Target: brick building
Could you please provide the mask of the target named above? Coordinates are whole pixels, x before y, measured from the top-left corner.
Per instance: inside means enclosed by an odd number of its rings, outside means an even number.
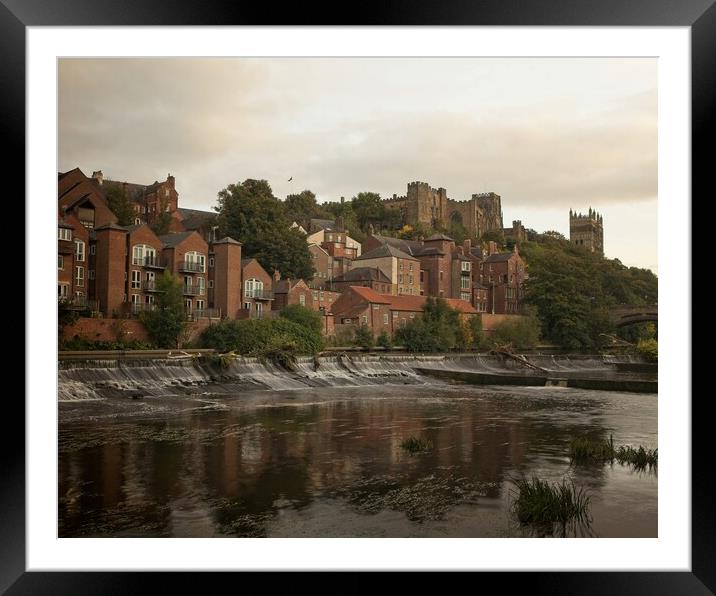
[[[358,266],[353,268],[345,274],[335,277],[332,281],[331,287],[338,292],[343,292],[348,286],[358,286],[369,287],[379,293],[384,294],[392,294],[392,286],[390,278],[378,267],[362,267]]]
[[[354,260],[354,267],[377,267],[389,278],[391,285],[391,294],[398,295],[420,295],[420,261],[415,257],[400,250],[389,244],[385,244],[364,254]]]
[[[525,264],[518,252],[516,244],[512,252],[494,253],[489,255],[482,261],[478,283],[483,286],[489,288],[488,303],[488,312],[495,314],[518,314],[522,312],[522,304],[524,296],[524,282],[526,278],[526,269]]]
[[[239,315],[243,318],[263,318],[268,311],[272,310],[272,303],[274,299],[273,286],[273,279],[260,264],[256,259],[250,258],[241,260],[242,274],[242,311]]]

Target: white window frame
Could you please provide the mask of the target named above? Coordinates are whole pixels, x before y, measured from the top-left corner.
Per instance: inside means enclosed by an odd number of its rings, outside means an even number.
[[[200,265],[200,268],[195,272],[206,273],[206,257],[204,254],[197,251],[191,251],[184,254],[184,259],[186,263],[196,263]]]
[[[60,254],[58,254],[58,270],[64,270],[64,256]]]
[[[78,262],[84,262],[86,254],[85,251],[85,242],[81,240],[75,239],[75,260]]]
[[[198,287],[199,291],[199,295],[205,295],[206,291],[206,281],[204,277],[200,276],[196,278],[196,286]]]
[[[301,294],[299,297],[299,302],[300,306],[304,306],[305,308],[306,303],[306,299],[304,294]]]
[[[67,283],[58,283],[58,298],[64,299],[69,297],[69,284]]]
[[[262,281],[255,278],[251,278],[244,281],[244,296],[251,297],[255,297],[259,294],[263,292],[264,285]]]
[[[75,266],[75,287],[84,287],[84,266]]]
[[[130,289],[141,289],[141,271],[137,270],[131,270],[131,274]]]
[[[72,241],[72,230],[68,228],[67,228],[62,227],[58,228],[58,240]]]

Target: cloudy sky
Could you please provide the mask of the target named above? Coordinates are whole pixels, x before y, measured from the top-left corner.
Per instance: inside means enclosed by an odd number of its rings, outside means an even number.
[[[220,189],[247,178],[267,178],[278,198],[309,188],[323,201],[332,201],[364,191],[404,195],[408,181],[419,180],[447,188],[449,198],[464,200],[475,192],[493,191],[501,195],[506,226],[515,218],[537,231],[557,230],[569,236],[568,211],[595,208],[604,216],[606,255],[628,264],[657,270],[657,61],[649,58],[604,59],[598,58],[255,58],[175,59],[63,59],[59,65],[59,172],[79,167],[88,175],[101,168],[106,178],[146,184],[175,175],[181,206],[210,210]]]

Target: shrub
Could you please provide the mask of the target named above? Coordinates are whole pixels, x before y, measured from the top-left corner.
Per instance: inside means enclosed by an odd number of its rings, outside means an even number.
[[[241,354],[258,356],[270,354],[278,349],[296,354],[314,354],[320,352],[324,346],[323,339],[320,332],[284,318],[280,317],[276,319],[223,320],[217,324],[211,325],[202,332],[199,341],[201,347],[215,349],[223,352],[234,351]]]
[[[415,319],[399,329],[396,334],[396,341],[405,346],[408,351],[417,352],[445,352],[457,348],[465,348],[472,341],[469,326],[461,320],[459,312],[451,308],[444,299],[440,298],[435,299],[430,297],[425,302],[423,316]]]
[[[310,309],[304,306],[298,305],[290,305],[280,311],[279,316],[296,323],[321,334],[323,325],[323,318],[319,312]]]
[[[377,345],[384,348],[388,349],[392,346],[392,342],[390,336],[386,331],[382,331],[379,335],[376,341]]]
[[[365,349],[370,349],[374,344],[374,340],[373,335],[370,329],[367,325],[362,324],[356,328],[353,337],[352,343],[357,346],[361,347]]]
[[[639,341],[636,348],[638,353],[644,357],[647,361],[652,362],[658,362],[658,343],[656,339],[645,339]]]
[[[496,345],[503,345],[508,344],[519,349],[526,349],[534,347],[539,340],[540,330],[540,324],[533,312],[529,311],[525,316],[511,316],[501,322],[495,327],[491,340]]]

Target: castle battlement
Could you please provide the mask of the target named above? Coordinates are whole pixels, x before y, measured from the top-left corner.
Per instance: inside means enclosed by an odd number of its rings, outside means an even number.
[[[569,215],[570,229],[570,242],[574,244],[603,255],[603,216],[590,207],[586,215],[570,209]]]

